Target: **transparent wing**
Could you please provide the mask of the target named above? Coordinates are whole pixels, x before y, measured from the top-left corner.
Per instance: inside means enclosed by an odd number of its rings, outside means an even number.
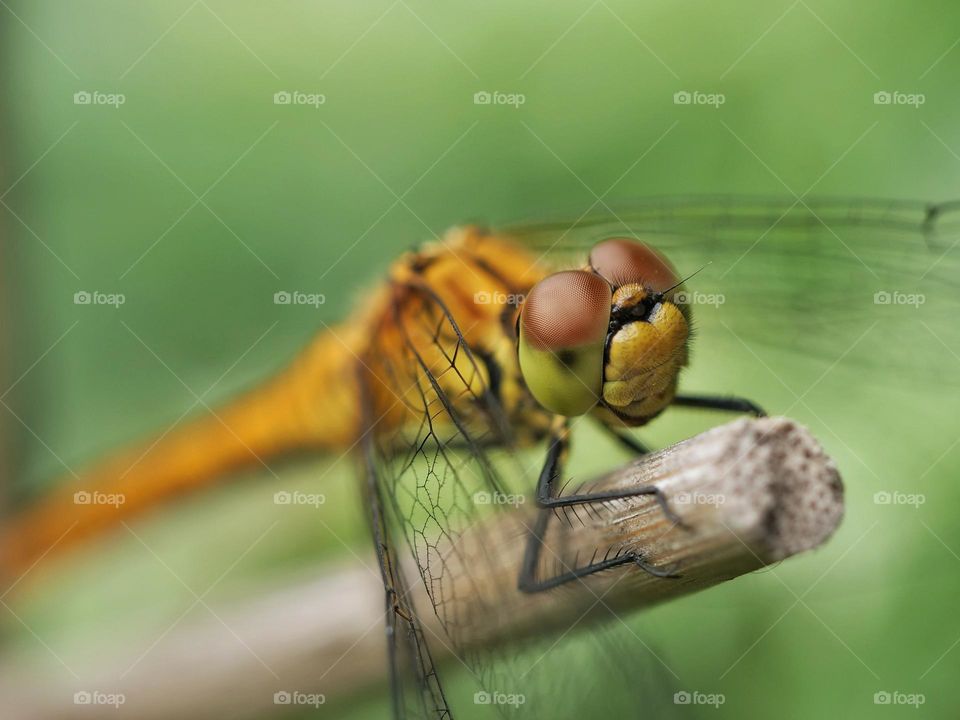
[[[404,548],[408,562],[400,561],[397,571],[416,580],[402,591],[403,614],[410,615],[429,646],[405,645],[400,651],[416,650],[425,658],[419,665],[431,668],[430,648],[454,662],[463,662],[478,681],[485,668],[465,638],[477,635],[484,622],[479,612],[466,616],[468,605],[461,596],[472,582],[458,549],[459,534],[476,523],[481,509],[474,497],[501,491],[498,475],[482,446],[504,441],[495,435],[504,431],[499,411],[478,364],[444,305],[427,289],[405,288],[387,317],[371,353],[364,361],[369,392],[368,466],[388,512],[384,522],[385,542]],[[399,679],[404,688],[394,694],[400,717],[420,717],[410,709],[419,707],[424,717],[445,717],[446,706],[430,715],[423,696],[432,700],[443,693],[442,688],[428,689],[422,680],[419,692],[410,692],[418,677],[409,671]]]
[[[399,720],[448,720],[451,716],[437,672],[433,654],[426,642],[422,625],[415,611],[409,583],[399,558],[403,550],[392,539],[381,485],[377,480],[377,469],[374,461],[371,434],[364,438],[364,499],[368,507],[370,524],[385,591],[385,622],[387,642],[387,659],[391,684],[394,713]]]
[[[419,681],[415,672],[400,673],[401,690],[394,695],[402,717],[421,717],[411,709],[440,706],[431,717],[445,717],[446,702],[455,717],[495,717],[500,713],[523,717],[574,717],[603,706],[603,691],[569,684],[569,643],[539,633],[538,604],[518,591],[519,555],[533,521],[529,512],[517,512],[517,505],[530,496],[543,459],[538,452],[522,453],[509,449],[511,429],[490,389],[489,374],[465,341],[460,327],[437,296],[426,289],[407,288],[378,335],[373,353],[364,358],[371,390],[369,465],[380,496],[389,507],[385,542],[407,550],[397,569],[412,580],[403,592],[401,616],[411,615],[427,643],[394,641],[397,653],[419,651],[423,661],[406,666],[429,668],[446,665],[459,680],[428,687],[437,677],[428,672]],[[596,667],[616,666],[618,654],[596,636],[578,651],[579,662],[594,658]],[[572,625],[597,598],[589,593],[567,593],[563,600]],[[578,560],[559,553],[544,560],[542,571],[549,575]],[[377,418],[394,429],[388,432],[377,429]]]

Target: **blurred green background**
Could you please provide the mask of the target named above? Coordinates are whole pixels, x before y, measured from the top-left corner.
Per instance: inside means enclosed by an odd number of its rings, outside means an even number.
[[[959,8],[952,2],[851,2],[571,2],[509,3],[180,1],[123,2],[0,2],[3,136],[0,158],[6,367],[4,411],[7,499],[14,504],[118,445],[170,425],[212,384],[205,402],[219,402],[282,366],[324,323],[342,318],[397,254],[455,223],[579,215],[614,184],[607,200],[699,192],[885,196],[938,201],[960,196]],[[960,531],[953,517],[959,461],[955,394],[938,393],[936,377],[917,390],[875,368],[870,403],[849,376],[827,381],[790,414],[813,428],[840,465],[847,486],[848,514],[836,537],[821,551],[644,614],[631,623],[678,675],[677,687],[725,694],[721,708],[678,707],[638,691],[637,703],[677,717],[955,717],[959,624],[954,608],[960,584]],[[266,502],[277,482],[262,472],[138,525],[140,535],[189,586],[204,589],[273,526],[218,584],[207,601],[227,602],[350,557],[345,545],[370,560],[370,548],[349,460],[321,460],[285,471],[285,486],[327,493],[325,508],[292,513]],[[107,623],[116,631],[158,635],[194,601],[189,591],[129,536],[49,573],[16,607],[6,647],[67,647]],[[715,390],[718,377],[777,412],[795,404],[790,391],[739,353],[702,354],[689,375],[691,386]],[[657,422],[643,437],[661,447],[717,421],[686,415]],[[277,309],[271,295],[286,288],[325,294],[324,306]],[[889,487],[927,495],[921,508],[877,506],[871,495]],[[681,90],[724,93],[720,108],[676,106],[672,95]],[[81,290],[125,294],[119,309],[74,305],[73,294]],[[874,705],[878,690],[926,694],[922,709]],[[338,716],[384,717],[384,693],[338,709]],[[922,107],[875,105],[872,94],[883,90],[925,94]],[[522,107],[474,105],[477,91],[523,93]],[[272,96],[285,90],[324,95],[321,105],[276,105]],[[77,92],[122,93],[123,105],[74,103]]]

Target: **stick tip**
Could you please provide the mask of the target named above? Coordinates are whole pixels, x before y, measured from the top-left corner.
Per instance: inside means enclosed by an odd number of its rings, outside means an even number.
[[[728,426],[737,441],[729,445],[730,460],[738,458],[739,472],[735,473],[733,497],[743,501],[743,507],[735,509],[734,516],[738,516],[745,522],[756,521],[758,512],[764,531],[756,548],[766,562],[774,562],[821,545],[833,534],[842,519],[844,511],[843,485],[837,466],[808,429],[787,417],[742,419]]]

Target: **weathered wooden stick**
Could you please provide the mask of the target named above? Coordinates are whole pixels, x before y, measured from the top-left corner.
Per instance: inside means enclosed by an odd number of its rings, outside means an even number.
[[[546,593],[526,596],[515,589],[524,543],[537,511],[529,506],[500,514],[463,534],[454,547],[443,549],[451,585],[445,612],[462,621],[458,640],[468,644],[495,645],[569,625],[589,607],[624,612],[699,590],[820,545],[833,533],[843,514],[842,486],[836,468],[808,431],[785,418],[736,421],[636,461],[588,485],[594,490],[656,484],[684,526],[671,522],[650,496],[612,501],[590,511],[569,509],[567,522],[551,519],[540,571],[547,573],[609,553],[636,551],[653,566],[675,566],[680,579],[658,579],[629,564]],[[185,716],[234,717],[255,716],[273,705],[276,692],[322,693],[330,703],[385,680],[386,671],[382,627],[383,598],[377,574],[354,568],[264,597],[239,610],[217,612],[221,620],[183,626],[156,645],[130,670],[130,665],[151,638],[85,664],[60,657],[82,677],[74,681],[59,664],[29,667],[22,658],[7,658],[0,666],[0,694],[5,719],[38,720],[100,717],[154,719]],[[74,692],[123,693],[122,708],[73,704]],[[442,632],[438,618],[419,599],[428,637]],[[445,643],[433,642],[434,651],[443,654]],[[407,568],[408,579],[416,579],[415,568]]]
[[[640,459],[578,489],[582,492],[649,485],[657,486],[680,523],[670,521],[652,495],[612,501],[588,510],[582,506],[559,511],[548,527],[539,575],[544,578],[607,556],[633,552],[655,567],[676,569],[679,579],[660,579],[629,564],[573,582],[560,591],[526,595],[516,591],[518,570],[534,517],[528,512],[508,513],[497,519],[499,527],[463,536],[446,564],[457,584],[449,596],[461,603],[448,612],[457,613],[463,641],[487,644],[568,625],[590,607],[609,617],[609,611],[628,611],[702,589],[820,545],[833,533],[843,515],[843,488],[837,469],[809,432],[786,418],[735,421]],[[482,622],[469,623],[470,617],[482,617]]]

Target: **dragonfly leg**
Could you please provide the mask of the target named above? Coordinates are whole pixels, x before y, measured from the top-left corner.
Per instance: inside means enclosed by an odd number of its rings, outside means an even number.
[[[735,412],[747,414],[757,417],[764,417],[768,414],[755,403],[745,398],[730,396],[690,395],[678,395],[673,399],[672,404],[678,406],[698,408],[729,412]]]
[[[670,569],[659,568],[646,562],[639,553],[630,552],[563,572],[543,580],[537,578],[537,570],[547,525],[556,508],[582,504],[595,503],[643,495],[653,495],[667,518],[678,525],[682,525],[680,518],[671,510],[662,492],[654,486],[578,494],[560,497],[554,495],[556,480],[562,473],[569,447],[569,423],[565,420],[561,425],[553,430],[549,442],[547,457],[538,481],[536,501],[540,511],[533,529],[528,538],[518,585],[521,591],[529,593],[544,591],[600,571],[628,563],[636,564],[642,570],[658,577],[670,578],[679,577]]]
[[[645,455],[650,453],[650,449],[643,443],[628,433],[618,431],[605,424],[600,425],[605,430],[620,444],[629,451],[634,453],[639,456]]]

